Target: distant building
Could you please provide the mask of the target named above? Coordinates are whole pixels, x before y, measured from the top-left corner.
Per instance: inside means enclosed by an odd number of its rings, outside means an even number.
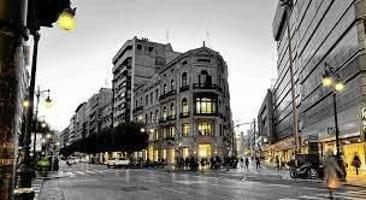
[[[112,86],[113,94],[112,106],[113,124],[114,127],[122,123],[132,121],[132,111],[133,103],[136,99],[132,91],[137,87],[149,81],[152,75],[159,71],[161,67],[165,65],[165,63],[169,61],[177,55],[173,50],[170,44],[163,44],[151,42],[144,38],[140,40],[135,37],[131,40],[128,40],[117,53],[112,60],[113,66],[112,72],[113,76]]]

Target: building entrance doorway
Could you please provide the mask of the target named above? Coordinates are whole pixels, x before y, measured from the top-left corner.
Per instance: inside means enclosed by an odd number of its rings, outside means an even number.
[[[211,156],[211,151],[212,149],[211,144],[199,144],[198,147],[199,149],[198,154],[200,158],[210,158]]]

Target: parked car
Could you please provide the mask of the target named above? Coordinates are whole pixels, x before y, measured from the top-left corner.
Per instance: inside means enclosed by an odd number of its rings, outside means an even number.
[[[49,158],[45,157],[43,158],[42,158],[36,162],[36,170],[39,171],[49,171],[51,168],[51,164],[49,160]]]
[[[130,161],[128,159],[124,158],[115,158],[111,160],[108,160],[107,162],[107,166],[108,168],[113,167],[125,167],[125,168],[129,167],[130,163]]]
[[[76,164],[80,162],[80,158],[76,157],[72,157],[74,156],[70,157],[66,160],[66,162],[69,166],[70,165]]]

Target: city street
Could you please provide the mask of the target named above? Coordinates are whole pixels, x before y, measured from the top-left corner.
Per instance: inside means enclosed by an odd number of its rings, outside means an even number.
[[[70,167],[63,165],[60,170],[61,178],[52,179],[45,181],[41,190],[40,199],[63,199],[67,200],[96,199],[105,199],[109,200],[116,199],[135,199],[133,200],[156,199],[178,200],[185,199],[206,199],[215,200],[246,199],[250,200],[259,199],[283,199],[328,199],[328,194],[322,183],[316,182],[309,182],[289,180],[284,180],[279,177],[273,176],[261,176],[249,173],[245,181],[238,176],[229,176],[225,172],[213,173],[189,172],[170,172],[165,170],[147,169],[109,169],[105,166],[99,165],[78,164],[78,165]],[[350,187],[344,187],[335,193],[336,199],[358,200],[365,199],[366,195],[366,188]]]

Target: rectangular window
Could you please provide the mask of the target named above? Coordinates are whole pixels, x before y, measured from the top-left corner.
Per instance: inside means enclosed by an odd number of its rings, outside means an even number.
[[[153,104],[153,92],[151,92],[150,97],[150,104]]]
[[[156,91],[155,96],[156,100],[159,100],[159,90],[157,88]]]
[[[196,98],[196,113],[201,114],[212,114],[216,113],[216,100],[211,98],[207,98],[205,97],[203,98]]]
[[[155,141],[158,141],[159,139],[159,132],[157,128],[155,131]]]
[[[176,132],[175,128],[176,127],[172,126],[170,128],[170,138],[175,138]]]
[[[141,50],[142,49],[142,45],[138,44],[137,47],[138,50]]]
[[[149,98],[147,94],[145,97],[145,104],[148,105],[148,98]]]
[[[189,136],[189,132],[190,128],[189,123],[184,123],[186,124],[182,124],[182,135],[185,137]]]
[[[199,122],[198,126],[199,134],[200,135],[213,135],[213,133],[214,125],[212,121],[202,121],[204,122]]]
[[[149,47],[148,50],[149,52],[153,52],[154,48],[155,47]]]
[[[209,59],[199,59],[197,60],[198,62],[211,63],[211,60]]]

